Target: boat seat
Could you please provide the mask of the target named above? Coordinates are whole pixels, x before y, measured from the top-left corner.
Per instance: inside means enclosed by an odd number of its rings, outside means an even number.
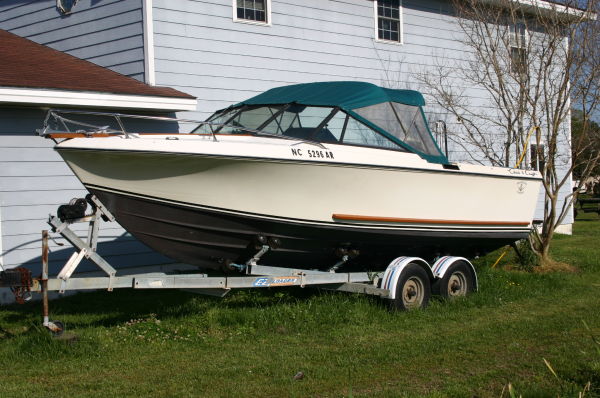
[[[338,141],[336,137],[326,128],[322,129],[313,135],[315,128],[304,128],[290,128],[285,131],[283,135],[290,137],[297,138],[303,140],[311,140],[320,142],[337,143]]]

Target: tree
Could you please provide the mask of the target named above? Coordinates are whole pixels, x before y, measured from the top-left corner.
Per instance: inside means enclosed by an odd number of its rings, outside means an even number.
[[[543,223],[539,232],[532,234],[530,241],[533,250],[539,255],[542,265],[551,263],[549,248],[555,231],[569,213],[578,191],[570,192],[571,173],[577,168],[582,177],[588,176],[599,162],[600,153],[589,150],[591,130],[591,116],[600,109],[600,39],[599,22],[590,10],[598,10],[598,0],[588,0],[586,10],[580,9],[575,1],[567,0],[560,4],[553,2],[534,2],[519,0],[452,0],[461,43],[465,46],[466,59],[450,62],[444,57],[435,57],[434,69],[414,75],[441,108],[459,122],[455,127],[461,133],[451,138],[456,144],[463,147],[473,160],[498,166],[523,168],[533,164],[540,168],[545,196]],[[579,109],[581,123],[580,134],[572,138],[570,132],[570,114],[571,104]],[[474,106],[472,98],[486,96],[491,103],[487,108]],[[523,162],[529,152],[531,163]]]

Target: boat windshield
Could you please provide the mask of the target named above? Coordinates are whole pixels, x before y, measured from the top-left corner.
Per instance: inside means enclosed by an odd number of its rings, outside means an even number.
[[[425,117],[420,107],[407,105],[395,102],[385,102],[365,107],[354,109],[357,114],[375,124],[416,150],[428,155],[437,156],[442,155],[427,125]]]
[[[295,104],[284,104],[286,105],[245,107],[225,110],[215,114],[208,119],[206,124],[200,126],[192,133],[225,134],[259,134],[327,143],[338,143],[391,149],[406,151],[403,147],[378,131],[368,126],[337,107],[308,106]]]

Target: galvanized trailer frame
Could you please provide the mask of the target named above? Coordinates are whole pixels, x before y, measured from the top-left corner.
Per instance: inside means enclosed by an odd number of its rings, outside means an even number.
[[[476,271],[471,263],[463,257],[441,256],[431,265],[421,258],[405,256],[394,259],[383,272],[337,272],[349,259],[350,253],[343,255],[340,260],[325,271],[318,269],[296,269],[258,264],[262,257],[273,248],[268,245],[257,246],[255,254],[243,264],[227,264],[228,273],[217,275],[203,273],[173,274],[158,272],[127,275],[117,275],[117,271],[112,265],[96,252],[100,222],[116,220],[109,210],[94,196],[90,194],[84,199],[74,199],[62,213],[60,206],[57,212],[58,216],[50,215],[48,220],[53,232],[60,235],[74,247],[75,251],[55,278],[49,278],[48,263],[50,233],[46,230],[42,231],[42,272],[40,278],[32,278],[30,271],[23,268],[0,271],[0,287],[11,287],[21,302],[32,292],[41,292],[43,303],[43,325],[56,335],[62,334],[65,326],[59,321],[49,321],[48,291],[60,292],[105,289],[109,291],[119,288],[148,289],[181,289],[221,297],[233,289],[244,288],[261,288],[287,286],[313,287],[372,295],[388,299],[394,308],[403,310],[426,307],[432,291],[448,298],[466,295],[478,288]],[[81,276],[71,277],[84,258],[96,264],[106,275],[93,277]],[[76,223],[88,223],[87,240],[81,239],[69,226]],[[91,214],[85,214],[88,203],[92,208]],[[271,242],[265,236],[256,241]]]
[[[41,293],[43,302],[43,325],[55,334],[62,334],[65,325],[58,321],[50,321],[49,316],[48,291],[60,292],[105,289],[109,291],[120,288],[147,289],[183,289],[209,295],[223,297],[232,289],[243,288],[261,288],[285,286],[316,286],[328,289],[387,297],[390,291],[376,287],[383,273],[355,272],[336,272],[339,267],[349,259],[346,255],[328,271],[308,269],[297,269],[260,265],[259,261],[272,247],[263,244],[254,256],[243,264],[230,264],[230,268],[239,271],[238,275],[221,275],[215,276],[203,273],[179,274],[155,273],[147,273],[117,276],[117,270],[96,251],[100,220],[114,221],[114,217],[106,207],[92,194],[85,199],[92,205],[93,213],[82,217],[68,220],[61,220],[56,216],[50,215],[48,220],[53,232],[58,234],[70,243],[76,250],[64,265],[55,278],[49,278],[48,273],[49,241],[50,235],[47,230],[42,231],[42,272],[40,278],[32,278],[28,290],[32,292]],[[107,276],[81,277],[71,277],[84,258],[89,259],[104,272]],[[76,223],[89,223],[87,240],[81,239],[69,226]]]

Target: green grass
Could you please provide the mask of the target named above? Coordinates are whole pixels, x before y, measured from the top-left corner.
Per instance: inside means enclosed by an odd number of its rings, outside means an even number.
[[[481,291],[466,299],[449,302],[433,301],[427,310],[392,314],[381,301],[369,297],[304,289],[277,289],[238,291],[221,300],[175,291],[122,291],[85,293],[51,302],[51,318],[63,321],[74,339],[54,340],[41,326],[40,303],[3,307],[0,312],[0,397],[62,396],[150,396],[203,397],[207,396],[332,397],[352,396],[409,397],[500,397],[509,382],[523,397],[575,397],[591,381],[588,397],[600,396],[600,247],[600,222],[595,214],[576,223],[574,237],[558,236],[553,247],[554,258],[580,268],[577,274],[537,274],[490,268],[500,253],[494,253],[477,261]],[[305,372],[303,380],[292,380],[297,371]],[[550,362],[556,378],[543,361]]]

